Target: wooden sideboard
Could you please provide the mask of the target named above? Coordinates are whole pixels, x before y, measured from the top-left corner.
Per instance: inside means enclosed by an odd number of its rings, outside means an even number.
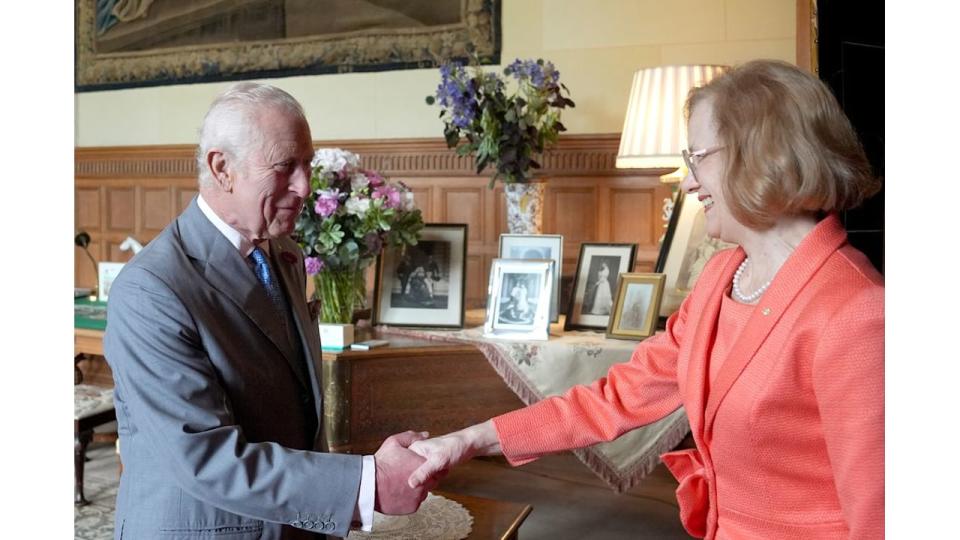
[[[633,242],[639,244],[634,271],[652,271],[659,251],[658,241],[663,231],[662,204],[672,191],[658,180],[665,170],[624,170],[613,167],[619,141],[619,134],[565,136],[543,159],[542,176],[547,179],[544,233],[564,235],[563,275],[573,276],[582,242]],[[146,245],[197,195],[194,145],[162,146],[77,148],[75,152],[75,228],[91,234],[90,252],[100,261],[127,261],[133,254],[119,250],[120,243],[129,235]],[[340,147],[360,154],[363,164],[411,187],[426,222],[468,223],[469,230],[466,281],[466,304],[468,308],[485,306],[488,273],[492,259],[497,258],[499,235],[507,231],[505,198],[501,184],[491,191],[487,186],[489,177],[476,175],[470,159],[457,157],[440,138],[379,140],[315,141],[316,147]],[[78,247],[75,253],[75,286],[93,287],[97,284],[94,267]],[[368,291],[372,296],[373,274],[368,275]]]
[[[408,430],[427,431],[434,435],[449,433],[524,406],[520,399],[509,389],[481,352],[470,344],[457,344],[364,333],[359,339],[382,338],[391,341],[388,346],[365,351],[323,351],[322,356],[324,413],[323,426],[324,450],[347,453],[373,453],[388,436]]]

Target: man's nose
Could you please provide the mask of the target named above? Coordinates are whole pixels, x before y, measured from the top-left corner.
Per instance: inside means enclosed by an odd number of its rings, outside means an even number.
[[[290,181],[291,190],[295,192],[301,199],[305,199],[309,193],[310,188],[311,168],[309,165],[300,165],[294,173]]]

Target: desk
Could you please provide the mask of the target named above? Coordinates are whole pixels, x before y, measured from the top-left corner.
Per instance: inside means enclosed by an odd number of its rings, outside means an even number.
[[[519,528],[533,508],[529,505],[470,496],[439,491],[435,491],[434,493],[462,504],[470,513],[474,520],[471,532],[466,540],[486,540],[490,539],[503,540],[517,540]]]
[[[104,331],[80,328],[75,328],[75,356],[80,354],[91,355],[104,355],[102,342]]]
[[[503,382],[481,351],[469,344],[458,344],[403,337],[389,336],[390,345],[366,351],[322,351],[324,417],[323,422],[323,444],[326,451],[352,453],[373,453],[387,436],[407,430],[427,431],[435,435],[449,433],[523,406],[522,402]],[[357,328],[358,340],[387,338],[368,328]]]

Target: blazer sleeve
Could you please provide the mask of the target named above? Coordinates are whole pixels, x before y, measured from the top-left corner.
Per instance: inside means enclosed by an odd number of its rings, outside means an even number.
[[[676,314],[669,318],[665,331],[639,343],[629,361],[612,366],[606,376],[588,385],[577,385],[562,395],[548,398],[524,408],[493,418],[502,453],[513,466],[522,465],[547,454],[613,440],[628,431],[660,420],[680,407],[682,403],[677,380],[677,359],[690,304],[688,296]]]
[[[852,540],[882,538],[884,529],[884,303],[882,287],[872,287],[843,305],[827,322],[820,339],[813,366],[813,382],[828,453],[841,506]]]
[[[105,353],[113,372],[121,405],[128,417],[168,466],[179,487],[194,497],[226,511],[258,519],[297,526],[301,515],[314,515],[334,523],[332,534],[346,537],[357,501],[361,474],[361,456],[322,453],[290,449],[272,442],[248,442],[231,414],[231,404],[208,357],[193,318],[173,292],[161,280],[143,268],[130,267],[113,283],[108,310],[108,328],[105,337]]]

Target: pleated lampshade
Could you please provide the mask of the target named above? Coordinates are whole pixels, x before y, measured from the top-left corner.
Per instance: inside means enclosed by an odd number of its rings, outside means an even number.
[[[616,162],[616,168],[653,168],[676,169],[682,166],[681,150],[687,148],[686,133],[686,123],[683,112],[683,107],[690,89],[705,84],[725,70],[727,66],[711,65],[680,65],[676,66],[663,66],[641,69],[635,73],[633,80]]]

